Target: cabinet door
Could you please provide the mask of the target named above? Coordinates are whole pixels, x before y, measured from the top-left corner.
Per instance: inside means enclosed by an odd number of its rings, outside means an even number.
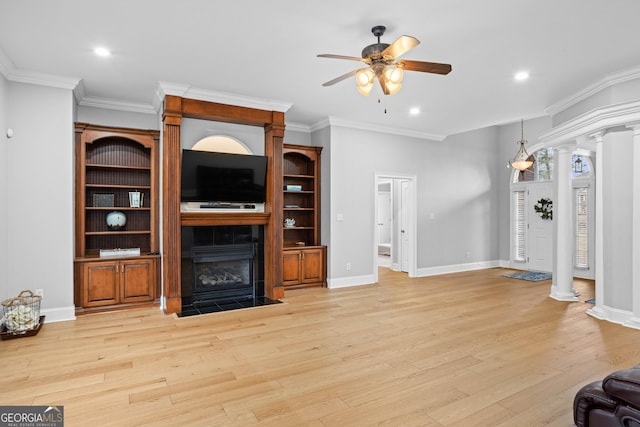
[[[288,251],[283,251],[283,285],[285,286],[296,285],[301,283],[300,271],[300,257],[301,259],[300,251],[296,250],[292,251],[286,250]]]
[[[324,280],[324,258],[322,249],[307,249],[302,251],[301,268],[301,283],[305,284],[308,283],[322,283]]]
[[[119,298],[118,291],[118,262],[101,262],[99,263],[84,263],[82,269],[82,286],[83,290],[82,295],[82,302],[84,307],[93,307],[117,304]]]
[[[154,297],[155,269],[155,261],[150,259],[121,261],[121,284],[121,302],[125,303],[149,301],[153,301]]]

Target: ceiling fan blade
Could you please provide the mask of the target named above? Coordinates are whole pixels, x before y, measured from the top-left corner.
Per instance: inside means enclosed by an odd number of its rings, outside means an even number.
[[[389,56],[395,60],[396,59],[405,53],[417,46],[420,42],[419,40],[411,36],[402,35],[392,43],[381,53],[383,57]]]
[[[389,95],[390,93],[390,91],[386,84],[384,77],[381,75],[377,77],[379,78],[378,79],[382,90],[385,95]]]
[[[350,60],[359,61],[363,61],[363,58],[357,57],[340,55],[328,54],[318,54],[317,57],[327,58],[340,59]]]
[[[354,70],[350,72],[349,72],[338,77],[332,80],[326,82],[321,86],[327,87],[335,84],[350,77],[355,75],[356,74],[358,70]]]
[[[411,71],[415,71],[432,73],[445,75],[451,72],[452,68],[450,64],[428,62],[407,60],[403,60],[396,63],[397,66],[405,70]]]

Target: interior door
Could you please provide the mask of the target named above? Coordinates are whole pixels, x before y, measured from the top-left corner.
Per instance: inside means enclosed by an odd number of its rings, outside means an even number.
[[[386,245],[390,245],[391,241],[391,193],[382,191],[378,193],[378,222],[379,244]]]
[[[410,200],[409,195],[409,181],[403,180],[401,184],[400,211],[401,231],[401,240],[400,256],[401,272],[409,272],[409,237],[408,233],[409,217],[408,201]]]
[[[553,222],[549,219],[542,219],[541,214],[536,212],[534,207],[540,199],[545,198],[552,199],[553,190],[551,181],[542,183],[533,183],[529,185],[529,195],[527,203],[529,225],[528,248],[529,257],[528,268],[531,270],[551,272],[553,268],[553,243],[552,239],[553,233]]]

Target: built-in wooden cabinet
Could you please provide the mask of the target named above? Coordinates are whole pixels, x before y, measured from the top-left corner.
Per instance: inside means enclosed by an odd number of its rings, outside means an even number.
[[[80,262],[82,290],[82,307],[99,307],[111,305],[126,304],[153,301],[156,281],[156,260],[152,258],[143,258],[139,259],[129,259],[93,262]]]
[[[285,249],[283,252],[283,286],[290,287],[323,286],[326,284],[326,247],[322,246],[312,247],[302,249]]]
[[[326,286],[326,247],[320,246],[320,156],[322,148],[287,144],[283,144],[283,191],[282,195],[283,203],[283,284],[286,288],[317,286]]]
[[[76,123],[76,180],[75,303],[78,311],[99,307],[117,308],[133,304],[152,303],[159,297],[159,258],[158,217],[159,210],[158,161],[159,131],[107,127]],[[110,226],[107,222],[107,215],[113,211],[122,213],[126,219],[125,226]]]

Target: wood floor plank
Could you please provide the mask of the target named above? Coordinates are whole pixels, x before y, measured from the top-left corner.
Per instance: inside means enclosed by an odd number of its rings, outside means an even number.
[[[77,321],[45,324],[37,336],[0,342],[0,363],[7,368],[0,377],[0,403],[7,405],[64,405],[66,426],[106,425],[121,426],[365,426],[572,426],[572,398],[583,384],[604,378],[609,372],[640,364],[639,331],[592,318],[584,312],[592,306],[583,302],[595,295],[592,281],[576,279],[573,286],[581,293],[579,303],[558,302],[549,297],[551,281],[530,282],[502,277],[513,270],[497,268],[412,279],[408,275],[380,268],[378,284],[330,290],[319,288],[288,291],[283,304],[183,318],[164,314],[155,307],[79,316]]]

